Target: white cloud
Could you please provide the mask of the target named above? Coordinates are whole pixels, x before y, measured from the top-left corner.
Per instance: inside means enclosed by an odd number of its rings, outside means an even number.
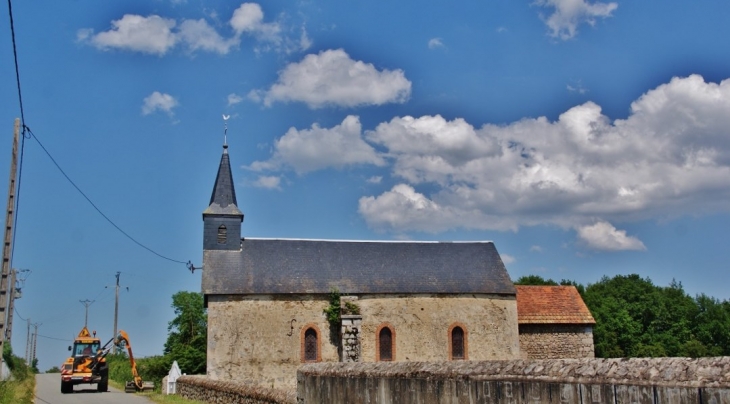
[[[284,169],[286,167],[291,167],[299,174],[331,167],[341,168],[349,165],[370,164],[381,166],[385,164],[384,160],[378,155],[374,149],[361,138],[361,125],[358,117],[350,115],[345,118],[342,123],[331,128],[322,128],[314,123],[310,129],[297,130],[296,128],[290,128],[284,136],[275,141],[275,149],[274,156],[268,161],[255,161],[249,168],[256,171]]]
[[[506,254],[500,254],[500,256],[504,264],[510,264],[515,262],[516,260],[516,258],[510,255]]]
[[[626,231],[622,230],[618,230],[608,222],[600,221],[592,225],[584,226],[577,228],[578,238],[591,248],[599,250],[610,251],[633,250],[646,250],[645,245],[637,238],[626,235]]]
[[[313,42],[312,41],[308,36],[305,28],[303,27],[302,26],[301,34],[299,42],[300,48],[303,52],[304,51],[308,49],[312,46]]]
[[[529,251],[532,252],[542,253],[544,251],[543,247],[542,247],[538,245],[534,245],[530,247]]]
[[[181,23],[178,35],[182,42],[186,44],[190,51],[204,50],[221,54],[227,54],[231,48],[237,46],[239,42],[236,38],[225,39],[212,27],[204,20],[201,19],[199,20],[186,20]]]
[[[382,180],[382,176],[373,176],[367,179],[367,183],[375,184],[379,184]]]
[[[611,121],[595,103],[588,102],[569,109],[553,122],[543,117],[527,118],[505,125],[487,124],[477,129],[462,119],[447,121],[440,116],[396,117],[365,133],[365,138],[381,147],[392,164],[392,175],[401,178],[401,183],[378,196],[360,198],[359,211],[372,227],[397,233],[412,231],[435,232],[458,228],[503,230],[541,224],[550,224],[576,229],[599,222],[621,222],[730,211],[730,132],[730,79],[719,83],[706,83],[698,74],[684,78],[676,78],[648,92],[632,103],[629,118]]]
[[[277,82],[267,91],[252,91],[248,97],[252,99],[262,99],[266,106],[278,101],[286,102],[293,101],[303,102],[312,108],[331,106],[353,107],[365,105],[380,105],[392,102],[403,103],[410,97],[411,82],[406,79],[403,70],[377,70],[373,65],[351,59],[341,48],[308,55],[300,63],[291,63],[280,72]]]
[[[175,46],[177,39],[172,29],[177,23],[173,20],[160,17],[156,15],[144,17],[138,15],[126,14],[119,20],[112,21],[112,30],[93,35],[93,30],[83,29],[77,33],[77,38],[83,41],[88,41],[94,46],[103,50],[114,48],[158,55],[162,55]]]
[[[234,33],[229,37],[225,37],[204,19],[184,19],[180,21],[155,15],[145,16],[130,14],[125,15],[120,19],[111,21],[111,29],[95,34],[93,29],[85,28],[77,30],[77,41],[87,43],[101,50],[118,49],[157,55],[162,56],[180,44],[191,52],[202,51],[226,54],[239,46],[243,35],[253,36],[263,47],[256,47],[255,51],[270,50],[289,52],[293,50],[304,50],[312,44],[303,27],[300,38],[290,38],[282,36],[282,26],[277,22],[264,22],[264,13],[257,3],[244,3],[234,11],[229,24]],[[217,12],[212,11],[209,18],[217,19]]]
[[[277,176],[259,176],[257,180],[252,184],[255,186],[261,188],[270,189],[274,189],[278,190],[281,189],[280,185],[281,181],[281,177]]]
[[[264,14],[259,4],[255,3],[243,3],[240,7],[235,10],[230,21],[231,27],[235,30],[238,35],[245,33],[251,34],[262,40],[276,43],[281,41],[280,33],[281,29],[278,23],[263,23]]]
[[[155,91],[143,100],[142,111],[143,115],[148,115],[154,112],[159,111],[166,112],[169,116],[173,116],[173,108],[177,107],[179,103],[173,96]]]
[[[242,97],[234,93],[230,93],[227,98],[228,106],[231,106],[240,103],[243,99]]]
[[[429,49],[433,49],[441,47],[444,47],[444,45],[441,38],[433,38],[428,41],[428,47]]]
[[[581,94],[585,94],[589,91],[579,83],[575,84],[577,85],[569,85],[571,84],[566,85],[566,87],[569,92]]]
[[[597,1],[592,3],[586,0],[536,0],[533,4],[554,9],[554,13],[544,19],[546,24],[550,30],[550,35],[565,40],[572,38],[577,34],[578,24],[585,23],[594,26],[597,18],[606,18],[611,17],[612,12],[617,9],[618,4],[614,2],[606,3]]]

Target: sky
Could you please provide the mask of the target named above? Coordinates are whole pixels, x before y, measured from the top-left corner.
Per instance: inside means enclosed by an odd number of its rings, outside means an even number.
[[[12,262],[15,269],[27,269],[14,319],[12,345],[16,355],[25,356],[27,320],[38,324],[37,355],[41,371],[61,364],[67,347],[84,324],[84,300],[90,300],[88,324],[105,341],[113,335],[115,273],[121,272],[118,327],[128,332],[136,356],[161,355],[172,313],[171,296],[178,291],[200,291],[201,271],[190,272],[183,263],[202,264],[202,212],[208,205],[224,142],[224,116],[239,208],[245,213],[242,237],[372,240],[494,241],[512,279],[527,275],[592,284],[607,276],[636,273],[662,287],[680,281],[687,293],[730,299],[726,233],[730,225],[730,79],[730,2],[661,0],[623,1],[553,0],[413,1],[271,1],[255,3],[215,0],[133,0],[122,2],[29,0],[12,4],[26,131]],[[0,179],[8,178],[14,119],[21,116],[8,12],[0,22]]]

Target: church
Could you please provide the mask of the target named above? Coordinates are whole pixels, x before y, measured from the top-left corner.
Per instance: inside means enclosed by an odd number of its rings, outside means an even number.
[[[562,356],[593,356],[592,326],[594,322],[581,299],[568,291],[544,295],[545,288],[536,289],[524,288],[518,293],[493,242],[352,241],[344,240],[273,239],[242,237],[243,212],[238,208],[228,152],[225,143],[209,206],[203,213],[204,229],[202,291],[208,315],[207,376],[216,380],[234,380],[275,388],[292,388],[296,386],[296,370],[301,364],[311,362],[338,362],[493,360]],[[527,320],[519,322],[518,296],[525,296],[524,310],[531,314]],[[567,351],[546,352],[555,341],[568,341]],[[562,299],[557,313],[551,309],[551,300]],[[529,329],[529,339],[521,338],[521,328]]]

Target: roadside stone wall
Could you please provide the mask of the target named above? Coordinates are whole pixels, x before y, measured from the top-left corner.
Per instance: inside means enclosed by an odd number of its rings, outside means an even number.
[[[550,359],[573,358],[595,358],[592,327],[587,325],[539,324],[520,324],[519,332],[520,347],[527,359]]]
[[[368,403],[388,404],[399,403],[439,404],[444,403],[529,404],[548,403],[587,404],[592,403],[685,404],[730,403],[730,357],[713,358],[603,359],[523,360],[478,362],[402,363],[328,364],[309,364],[301,367],[298,373],[297,402],[301,404]]]
[[[177,394],[187,399],[200,401],[213,404],[292,404],[296,403],[296,394],[292,391],[284,391],[271,389],[239,383],[212,380],[204,376],[183,376],[177,379]]]

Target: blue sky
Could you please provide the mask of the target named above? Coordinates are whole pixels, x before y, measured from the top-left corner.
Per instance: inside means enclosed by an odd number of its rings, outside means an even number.
[[[242,236],[331,239],[494,240],[513,278],[531,274],[592,284],[606,275],[637,273],[664,287],[676,278],[690,294],[706,293],[723,300],[730,298],[725,234],[730,225],[730,83],[730,57],[725,39],[730,37],[730,3],[719,1],[671,1],[501,0],[454,2],[412,2],[274,1],[258,3],[180,0],[105,2],[82,0],[71,2],[36,1],[14,2],[13,9],[26,124],[69,176],[103,212],[137,241],[173,261],[202,263],[202,212],[208,205],[223,141],[223,114],[228,115],[228,141],[239,204],[245,216]],[[67,344],[83,325],[84,307],[78,300],[90,299],[89,324],[104,340],[112,337],[115,273],[121,270],[120,327],[129,333],[138,356],[161,354],[172,312],[170,295],[180,290],[199,291],[201,274],[144,250],[113,228],[64,178],[33,137],[25,141],[13,266],[31,271],[17,305],[12,347],[22,356],[25,350],[26,318],[39,323],[38,357],[42,371],[62,362]],[[7,178],[13,119],[20,116],[8,16],[0,20],[0,123],[6,138],[0,149],[0,178]]]

